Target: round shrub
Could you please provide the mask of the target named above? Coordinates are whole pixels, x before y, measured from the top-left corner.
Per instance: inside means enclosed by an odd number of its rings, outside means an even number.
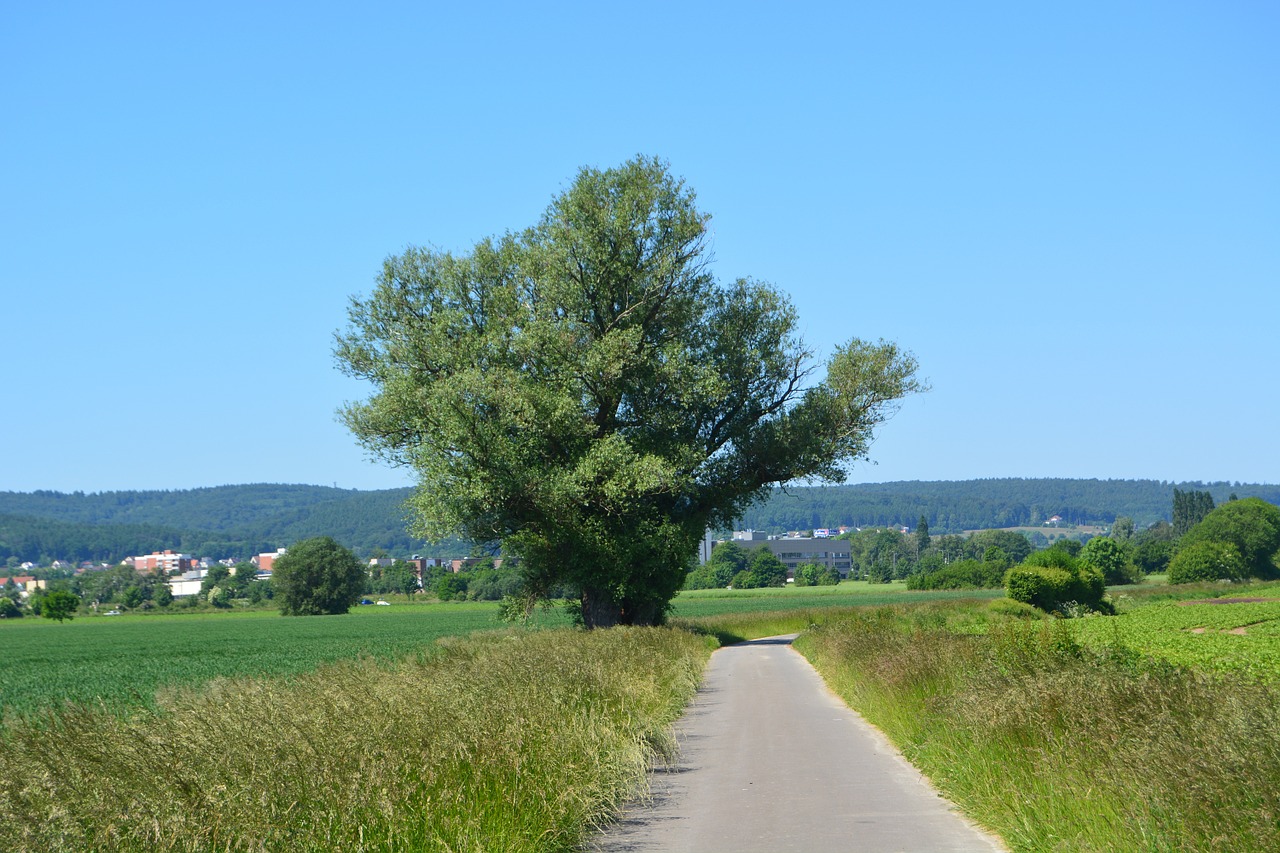
[[[1032,553],[1022,564],[1011,569],[1005,575],[1006,594],[1011,599],[1029,604],[1046,611],[1066,612],[1068,605],[1073,604],[1088,610],[1110,612],[1112,608],[1103,599],[1105,592],[1105,581],[1101,571],[1091,564],[1077,559],[1065,550],[1052,548]]]
[[[1247,576],[1247,567],[1238,550],[1233,544],[1210,541],[1200,541],[1184,546],[1170,562],[1168,569],[1168,581],[1172,584],[1179,584],[1223,580],[1240,580]]]
[[[1046,617],[1043,612],[1030,604],[1008,598],[994,599],[988,603],[988,609],[993,613],[1004,616],[1027,620],[1040,619]]]

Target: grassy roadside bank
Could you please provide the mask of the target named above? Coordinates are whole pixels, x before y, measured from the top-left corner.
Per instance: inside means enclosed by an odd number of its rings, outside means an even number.
[[[563,630],[509,632],[442,641],[437,652],[389,661],[343,661],[289,677],[213,681],[197,689],[165,691],[154,708],[123,715],[99,708],[70,707],[11,725],[0,736],[0,850],[337,850],[561,851],[574,849],[586,830],[642,785],[652,752],[666,747],[666,730],[692,695],[713,643],[688,633],[666,629],[622,629],[587,633]]]
[[[1263,851],[1280,849],[1280,706],[1274,686],[1236,675],[1182,668],[1140,654],[1117,640],[1095,648],[1079,645],[1069,621],[1023,621],[990,605],[934,604],[854,610],[812,627],[796,644],[843,698],[885,733],[947,796],[1018,851]]]

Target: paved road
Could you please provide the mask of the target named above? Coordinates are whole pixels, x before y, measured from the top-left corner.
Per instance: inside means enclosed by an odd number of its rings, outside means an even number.
[[[717,853],[861,851],[868,853],[990,853],[1005,850],[997,840],[968,825],[886,741],[828,689],[807,660],[789,646],[793,635],[750,642],[721,649],[712,656],[700,691],[676,729],[682,751],[674,766],[655,772],[651,778],[652,801],[629,808],[618,822],[586,848],[604,853]]]

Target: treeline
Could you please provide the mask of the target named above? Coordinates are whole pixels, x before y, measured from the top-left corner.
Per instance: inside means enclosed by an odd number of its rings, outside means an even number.
[[[1280,503],[1280,485],[1228,483],[1174,483],[1151,480],[1039,479],[1004,478],[963,481],[921,481],[778,489],[768,500],[744,512],[739,527],[774,532],[846,525],[853,527],[913,527],[922,515],[936,533],[959,533],[963,531],[1041,525],[1056,515],[1066,525],[1110,525],[1118,517],[1130,517],[1141,528],[1161,520],[1169,522],[1174,490],[1208,492],[1218,504],[1232,497],[1259,497],[1271,503]]]
[[[243,558],[318,535],[328,535],[362,556],[384,551],[391,554],[454,557],[472,552],[471,544],[453,540],[432,546],[410,535],[405,504],[412,489],[362,491],[303,485],[254,484],[173,491],[127,491],[98,493],[0,492],[0,561],[47,563],[53,559],[115,563],[127,556],[168,548],[198,556]],[[1280,485],[1175,483],[1146,480],[987,479],[968,481],[906,482],[780,489],[766,501],[744,513],[739,527],[777,532],[835,526],[913,528],[922,516],[936,534],[1040,524],[1057,514],[1067,525],[1110,524],[1118,517],[1131,517],[1140,529],[1161,520],[1170,522],[1175,493],[1208,492],[1217,503],[1252,496],[1280,504]]]
[[[128,556],[169,549],[198,556],[244,558],[317,535],[329,535],[360,555],[383,551],[400,555],[451,556],[469,552],[470,545],[453,540],[434,547],[410,535],[404,503],[412,490],[355,491],[316,486],[256,484],[173,491],[130,491],[87,494],[40,491],[32,493],[0,492],[0,562],[86,561],[115,563]]]

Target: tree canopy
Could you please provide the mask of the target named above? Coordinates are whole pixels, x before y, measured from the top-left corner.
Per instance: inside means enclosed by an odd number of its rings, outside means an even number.
[[[372,296],[351,300],[348,330],[339,334],[335,354],[344,372],[374,384],[372,397],[344,408],[343,419],[368,450],[416,470],[420,485],[412,499],[417,531],[431,540],[454,534],[478,542],[500,541],[519,559],[526,584],[535,593],[566,581],[580,589],[586,625],[660,622],[707,527],[727,527],[773,484],[805,478],[838,483],[848,462],[865,457],[874,431],[904,395],[919,390],[915,359],[892,343],[850,340],[827,359],[825,377],[817,380],[813,353],[798,335],[796,314],[785,294],[767,283],[745,279],[721,286],[709,271],[708,216],[697,209],[694,194],[658,160],[640,158],[610,170],[583,169],[531,229],[481,241],[466,255],[416,247],[386,260]]]
[[[1280,568],[1275,561],[1280,554],[1280,508],[1258,498],[1246,498],[1228,502],[1211,510],[1182,537],[1181,547],[1186,548],[1197,543],[1208,542],[1234,545],[1249,577],[1270,578],[1280,574]]]
[[[284,615],[317,615],[346,613],[362,594],[367,578],[365,567],[353,553],[329,537],[317,537],[296,543],[288,548],[287,552],[273,563],[272,585],[281,611]]]

